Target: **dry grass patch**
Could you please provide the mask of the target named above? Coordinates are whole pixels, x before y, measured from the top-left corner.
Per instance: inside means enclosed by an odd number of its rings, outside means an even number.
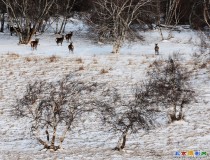
[[[27,62],[31,62],[32,60],[33,59],[29,57],[25,57],[24,60]]]
[[[204,64],[201,64],[199,68],[202,69],[207,68],[207,63],[202,63]]]
[[[159,66],[164,64],[165,63],[167,62],[163,60],[156,60],[153,62],[148,66],[149,68]],[[145,61],[145,63],[146,63],[146,62]]]
[[[108,73],[108,70],[102,69],[101,68],[100,74],[104,74]]]
[[[80,66],[79,69],[79,71],[84,70],[84,66]]]
[[[83,63],[83,62],[82,58],[77,58],[75,61],[78,63]]]
[[[97,59],[93,59],[93,64],[98,64],[98,63]]]
[[[56,62],[60,59],[58,58],[60,57],[53,55],[48,58],[48,59],[50,63]]]
[[[128,65],[132,65],[133,63],[131,62],[133,62],[130,58],[128,61]]]
[[[9,58],[16,59],[20,58],[20,55],[16,53],[9,53],[7,54]]]
[[[12,70],[9,74],[10,76],[14,74],[13,73]]]
[[[3,115],[4,113],[5,112],[1,109],[0,111],[0,115]],[[3,99],[3,96],[0,96],[0,99]]]
[[[143,64],[148,63],[146,62],[148,61],[144,60],[140,63]]]
[[[38,60],[37,57],[26,57],[24,58],[25,62],[33,62],[37,63]]]

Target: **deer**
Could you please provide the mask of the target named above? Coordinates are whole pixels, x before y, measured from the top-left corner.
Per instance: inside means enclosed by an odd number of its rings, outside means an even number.
[[[156,54],[159,55],[159,48],[158,44],[155,44],[155,49],[154,47],[155,51],[155,56]]]
[[[60,43],[61,43],[61,47],[64,39],[64,35],[61,36],[63,37],[56,38],[56,42],[58,46],[59,44]]]
[[[35,40],[30,42],[32,50],[36,49],[37,51],[37,46],[39,42],[39,39],[37,37]]]
[[[74,48],[72,41],[68,46],[69,52],[70,54],[70,52],[75,53],[73,52]]]
[[[71,32],[65,35],[65,37],[66,39],[68,43],[70,38],[70,41],[73,35],[73,32]]]

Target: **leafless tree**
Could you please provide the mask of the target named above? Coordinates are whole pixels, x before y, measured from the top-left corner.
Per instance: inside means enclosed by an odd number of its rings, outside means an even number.
[[[169,31],[168,34],[167,39],[170,39],[172,35],[171,35],[173,30],[181,31],[178,28],[177,30],[177,26],[179,23],[181,18],[185,15],[185,11],[181,6],[183,1],[181,0],[156,0],[156,22],[158,29],[159,29],[162,40],[164,40],[165,39],[162,33],[162,28],[166,28],[170,30]],[[163,14],[164,16],[164,22],[161,23],[161,15],[163,19]],[[163,8],[165,9],[162,9]]]
[[[65,0],[61,1],[59,0],[55,0],[56,2],[53,8],[55,9],[53,9],[55,12],[56,26],[55,33],[64,33],[65,31],[65,27],[67,23],[69,18],[73,16],[73,14],[72,10],[76,3],[76,0]],[[61,23],[59,23],[60,21],[61,19]]]
[[[1,0],[6,6],[8,15],[9,15],[11,25],[17,25],[18,28],[20,28],[20,32],[18,32],[19,38],[19,43],[23,44],[27,44],[29,43],[37,28],[39,24],[45,17],[49,12],[51,8],[55,1],[56,0],[39,0],[35,1],[29,0]]]
[[[1,0],[0,2],[0,19],[1,23],[0,32],[4,32],[4,28],[5,20],[6,9],[5,5]]]
[[[168,0],[167,3],[166,11],[165,22],[166,25],[169,25],[173,23],[178,24],[178,23],[180,19],[180,17],[182,14],[181,15],[180,5],[179,5],[181,0]]]
[[[35,136],[39,143],[44,146],[44,149],[50,149],[57,150],[62,148],[62,144],[66,136],[67,132],[71,131],[74,125],[78,123],[83,113],[86,112],[92,111],[93,108],[91,104],[91,95],[95,89],[97,85],[96,83],[83,82],[79,80],[72,74],[68,76],[57,82],[36,81],[32,84],[28,84],[26,92],[24,94],[23,98],[17,100],[16,104],[14,106],[14,110],[13,114],[20,118],[21,117],[26,117],[30,119],[31,127],[31,132],[33,136]]]
[[[185,105],[190,103],[195,100],[195,92],[190,84],[191,72],[177,61],[171,58],[166,62],[162,61],[155,61],[151,70],[148,71],[149,85],[151,89],[151,93],[150,97],[153,97],[155,102],[157,106],[162,106],[168,109],[171,107],[173,108],[172,112],[169,113],[171,120],[171,121],[183,119],[183,109]]]
[[[133,32],[131,25],[135,22],[136,23],[144,23],[140,17],[145,17],[149,15],[149,11],[145,9],[145,7],[150,5],[151,0],[99,0],[95,0],[94,3],[94,8],[92,14],[91,12],[91,17],[88,22],[94,23],[93,24],[99,36],[99,38],[105,38],[113,42],[113,53],[119,53],[123,43],[125,39],[132,35],[136,35]]]
[[[121,96],[117,93],[117,89],[109,89],[104,91],[103,94],[103,100],[98,101],[98,103],[96,103],[97,107],[101,114],[102,121],[110,126],[111,130],[115,132],[116,133],[121,133],[119,140],[116,147],[115,146],[114,150],[121,150],[125,147],[127,139],[127,134],[130,133],[135,133],[139,131],[140,129],[147,130],[154,128],[155,124],[154,119],[154,115],[159,111],[150,105],[152,105],[150,101],[147,96],[149,92],[149,88],[141,86],[142,87],[136,87],[134,90],[134,95],[130,96],[127,96],[123,95],[127,98],[123,100]]]

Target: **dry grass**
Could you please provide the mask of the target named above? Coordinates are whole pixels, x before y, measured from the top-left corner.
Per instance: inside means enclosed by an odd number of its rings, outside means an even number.
[[[24,58],[25,62],[33,62],[37,63],[38,59],[35,57],[26,57]]]
[[[25,57],[24,60],[27,62],[31,62],[32,60],[33,59],[29,57]]]
[[[98,64],[98,63],[97,59],[93,59],[93,64]]]
[[[80,66],[79,69],[79,71],[84,70],[84,66]]]
[[[202,63],[204,64],[201,64],[199,68],[202,69],[206,68],[207,67],[207,63]]]
[[[209,59],[205,62],[208,64],[210,64],[210,60]]]
[[[55,62],[57,62],[59,58],[60,57],[58,57],[54,55],[53,55],[48,58],[48,59],[50,63]]]
[[[9,58],[16,59],[20,58],[20,55],[15,53],[9,53],[7,54]]]
[[[83,62],[82,58],[77,58],[75,61],[78,63],[83,63]]]
[[[188,65],[194,65],[196,63],[192,60],[190,60],[185,64]]]
[[[108,73],[108,70],[102,69],[101,68],[100,74],[104,74]]]
[[[148,67],[150,68],[153,67],[162,65],[166,62],[163,60],[155,60],[155,61],[151,63]]]
[[[1,108],[0,113],[1,116],[2,114],[3,116],[4,112]],[[2,96],[0,96],[0,99],[2,99]]]
[[[128,61],[128,65],[132,65],[132,60],[130,58]]]
[[[148,61],[144,60],[140,63],[143,64],[148,63],[146,62]]]

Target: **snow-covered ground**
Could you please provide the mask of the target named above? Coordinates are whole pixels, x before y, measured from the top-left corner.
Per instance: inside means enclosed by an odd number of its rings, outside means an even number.
[[[72,40],[75,47],[74,54],[70,54],[68,50],[68,44],[65,40],[62,46],[58,46],[55,42],[55,35],[49,32],[38,36],[40,43],[37,50],[32,51],[30,45],[17,45],[18,37],[12,36],[7,32],[0,34],[0,160],[29,160],[33,159],[46,160],[66,160],[71,159],[75,160],[100,159],[122,160],[126,159],[135,160],[167,160],[178,159],[174,156],[176,151],[185,151],[194,150],[205,151],[210,154],[210,89],[210,61],[206,59],[195,62],[193,54],[199,52],[199,40],[198,35],[195,31],[189,30],[184,30],[179,33],[173,30],[171,39],[162,41],[158,30],[149,31],[140,33],[146,39],[142,42],[138,41],[126,44],[122,47],[120,55],[113,55],[111,52],[112,46],[108,44],[98,44],[93,42],[86,37],[86,31],[81,29],[86,28],[81,22],[75,20],[74,24],[68,24],[67,31],[75,31]],[[182,62],[189,68],[194,69],[193,86],[199,96],[196,103],[189,105],[184,109],[185,121],[180,121],[152,130],[147,133],[143,131],[128,136],[128,141],[124,150],[120,152],[111,150],[116,146],[119,136],[107,130],[93,114],[87,115],[81,123],[70,132],[64,142],[64,149],[55,152],[42,150],[42,146],[34,139],[30,138],[30,124],[27,119],[15,119],[11,114],[11,105],[16,99],[21,97],[24,92],[27,83],[43,79],[52,81],[58,80],[72,71],[76,71],[84,79],[89,81],[106,82],[114,86],[119,86],[124,91],[130,86],[145,78],[145,74],[152,61],[162,59],[167,59],[175,53],[178,53]],[[154,44],[158,42],[160,49],[160,55],[154,56]],[[164,37],[167,37],[168,32],[164,29]],[[105,69],[108,73],[102,74],[101,69]],[[203,61],[207,62],[206,66],[202,68]],[[209,155],[201,159],[210,159]]]

